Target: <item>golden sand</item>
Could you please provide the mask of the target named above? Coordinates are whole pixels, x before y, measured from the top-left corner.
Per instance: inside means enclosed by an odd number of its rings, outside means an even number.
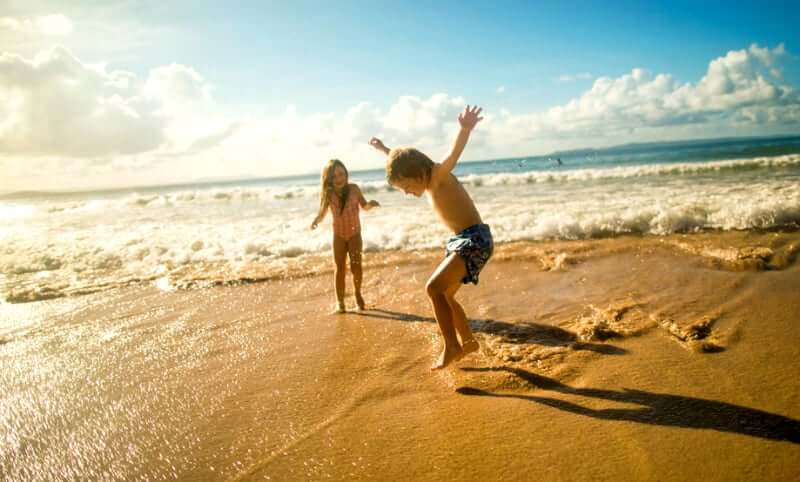
[[[11,480],[139,479],[288,480],[792,480],[800,470],[800,234],[741,232],[658,237],[628,237],[590,241],[523,243],[498,246],[477,287],[467,285],[458,294],[482,348],[447,370],[431,374],[428,368],[439,347],[437,328],[423,290],[439,252],[411,256],[368,254],[364,292],[371,311],[332,316],[333,293],[330,273],[240,286],[166,292],[147,286],[0,308],[0,478]]]

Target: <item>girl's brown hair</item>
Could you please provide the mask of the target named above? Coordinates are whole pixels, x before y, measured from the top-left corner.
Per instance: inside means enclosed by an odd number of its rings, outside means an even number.
[[[339,165],[344,171],[347,179],[344,187],[339,195],[340,213],[344,210],[346,200],[348,199],[349,189],[349,174],[347,169],[341,161],[337,159],[330,159],[322,169],[320,181],[321,185],[320,194],[320,208],[324,207],[330,193],[334,193],[333,181],[335,168]]]
[[[425,180],[430,179],[433,161],[420,151],[414,148],[396,148],[391,150],[388,156],[386,168],[386,177],[389,184],[393,184],[401,178],[415,178]]]

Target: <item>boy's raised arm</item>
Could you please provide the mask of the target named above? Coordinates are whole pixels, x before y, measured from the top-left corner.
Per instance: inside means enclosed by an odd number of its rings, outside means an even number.
[[[476,106],[470,107],[468,104],[462,113],[458,117],[458,121],[460,125],[460,129],[453,146],[447,157],[441,162],[441,173],[449,173],[454,168],[464,149],[469,139],[470,134],[475,125],[484,118],[479,116],[483,109]]]
[[[390,149],[385,146],[381,140],[375,137],[372,137],[369,142],[369,145],[382,152],[387,155],[389,154],[390,150]]]

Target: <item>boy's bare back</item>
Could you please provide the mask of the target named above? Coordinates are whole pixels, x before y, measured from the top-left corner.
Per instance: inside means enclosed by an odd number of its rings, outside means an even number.
[[[470,226],[483,223],[473,201],[463,186],[451,172],[445,172],[437,162],[433,167],[430,183],[427,190],[432,207],[445,225],[454,233],[458,233]]]

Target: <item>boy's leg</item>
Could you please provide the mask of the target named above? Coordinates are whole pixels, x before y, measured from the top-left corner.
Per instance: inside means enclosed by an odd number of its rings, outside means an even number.
[[[461,341],[462,350],[464,354],[470,353],[478,350],[479,346],[478,342],[475,339],[470,327],[463,308],[454,297],[459,286],[449,295],[448,299],[453,315],[453,322],[457,332],[460,337]]]
[[[362,264],[362,246],[363,244],[361,234],[359,233],[351,238],[348,243],[348,250],[350,262],[350,268],[352,273],[354,290],[356,300],[358,308],[362,311],[365,307],[364,302],[361,292],[362,279],[363,275]]]
[[[456,336],[454,314],[449,302],[449,293],[454,294],[466,273],[466,267],[462,258],[455,253],[451,253],[437,268],[426,285],[426,290],[433,306],[435,316],[444,340],[444,349],[431,369],[439,369],[443,368],[463,355],[461,347]]]
[[[345,312],[344,294],[345,286],[346,261],[347,253],[347,241],[334,235],[333,238],[333,250],[335,266],[335,287],[337,302],[337,312]]]

